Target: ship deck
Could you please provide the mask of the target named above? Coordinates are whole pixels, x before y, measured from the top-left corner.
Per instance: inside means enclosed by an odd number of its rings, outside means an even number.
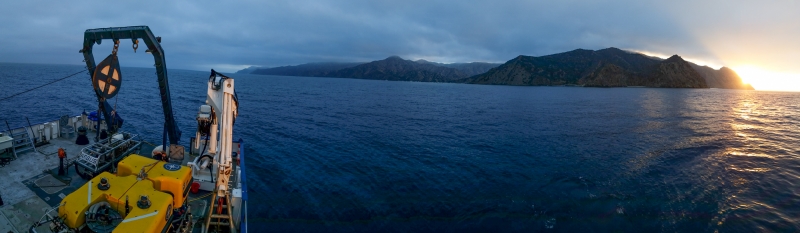
[[[19,154],[17,158],[6,165],[0,168],[0,196],[4,204],[0,209],[0,232],[28,232],[31,226],[55,206],[59,204],[64,197],[88,182],[77,175],[71,162],[79,157],[81,149],[86,146],[74,144],[74,139],[55,138],[51,140],[47,144],[36,147],[37,151],[29,151]],[[191,210],[196,223],[202,220],[207,204],[211,199],[208,191],[201,191],[197,193],[190,193],[189,198]],[[57,154],[58,148],[64,148],[67,154],[65,161],[66,175],[58,176],[59,159]],[[149,153],[155,147],[145,143],[140,151]],[[49,232],[47,224],[36,228],[37,232]],[[184,163],[194,157],[187,153]],[[199,227],[195,227],[196,232]]]
[[[0,192],[4,204],[0,209],[0,232],[27,232],[29,227],[61,200],[60,195],[66,195],[85,182],[73,172],[68,174],[75,175],[62,177],[57,176],[59,160],[57,153],[58,148],[64,148],[67,153],[67,161],[76,158],[83,146],[74,144],[71,140],[57,138],[51,140],[48,144],[37,147],[37,151],[28,151],[21,154],[14,160],[0,169]],[[36,186],[37,182],[42,188],[30,189],[31,186]]]

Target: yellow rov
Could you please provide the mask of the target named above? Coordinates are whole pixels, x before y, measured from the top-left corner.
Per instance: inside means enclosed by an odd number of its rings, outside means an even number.
[[[63,199],[58,210],[59,215],[63,220],[63,228],[79,231],[87,228],[93,232],[183,232],[191,227],[192,223],[190,211],[186,203],[192,177],[190,168],[176,164],[157,160],[133,154],[119,162],[116,174],[103,172]]]

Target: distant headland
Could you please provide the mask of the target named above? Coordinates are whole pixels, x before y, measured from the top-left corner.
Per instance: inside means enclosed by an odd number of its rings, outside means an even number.
[[[477,62],[444,64],[422,60],[413,61],[394,56],[381,60],[364,63],[311,63],[299,65],[268,68],[249,67],[236,73],[294,76],[330,77],[404,81],[437,82],[502,85],[537,86],[563,85],[593,87],[621,87],[634,86],[676,88],[717,88],[754,90],[749,84],[744,84],[736,72],[726,67],[716,70],[706,66],[702,66],[686,61],[677,55],[664,59],[611,47],[599,50],[578,49],[567,52],[537,57],[521,55],[502,64]]]

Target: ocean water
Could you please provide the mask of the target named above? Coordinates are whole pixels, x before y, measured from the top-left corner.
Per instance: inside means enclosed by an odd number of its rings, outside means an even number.
[[[249,229],[261,232],[719,232],[800,232],[800,93],[699,89],[524,87],[383,81],[330,78],[234,75],[241,111],[233,133],[246,142],[249,194]],[[96,108],[88,75],[82,75],[0,102],[0,120],[7,120],[13,127],[25,124],[25,116],[35,123]],[[119,97],[111,101],[126,121],[125,129],[141,134],[150,141],[160,142],[163,120],[154,69],[122,67],[123,83]],[[184,145],[194,133],[196,108],[204,101],[208,72],[169,70],[172,98]],[[0,64],[0,98],[80,70],[82,66],[11,64]]]

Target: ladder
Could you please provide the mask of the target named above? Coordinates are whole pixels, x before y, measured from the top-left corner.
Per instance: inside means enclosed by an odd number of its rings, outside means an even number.
[[[9,136],[13,138],[12,145],[12,151],[14,155],[15,159],[18,158],[18,154],[23,152],[32,150],[36,151],[34,143],[33,138],[29,132],[33,132],[28,120],[29,127],[23,127],[21,132],[14,133],[10,127],[10,126],[6,120],[6,125],[8,129]]]
[[[233,216],[232,215],[233,212],[231,207],[232,201],[230,191],[234,189],[235,182],[228,182],[228,190],[225,194],[225,196],[220,196],[216,189],[214,192],[214,198],[211,199],[212,203],[206,218],[206,227],[205,232],[209,232],[212,226],[216,226],[218,230],[220,226],[221,227],[229,227],[230,231],[228,232],[236,232],[236,229]],[[214,211],[220,209],[224,209],[221,212],[227,212],[222,214],[219,210],[215,215]],[[222,204],[219,202],[224,202]],[[233,177],[233,174],[230,175]]]

